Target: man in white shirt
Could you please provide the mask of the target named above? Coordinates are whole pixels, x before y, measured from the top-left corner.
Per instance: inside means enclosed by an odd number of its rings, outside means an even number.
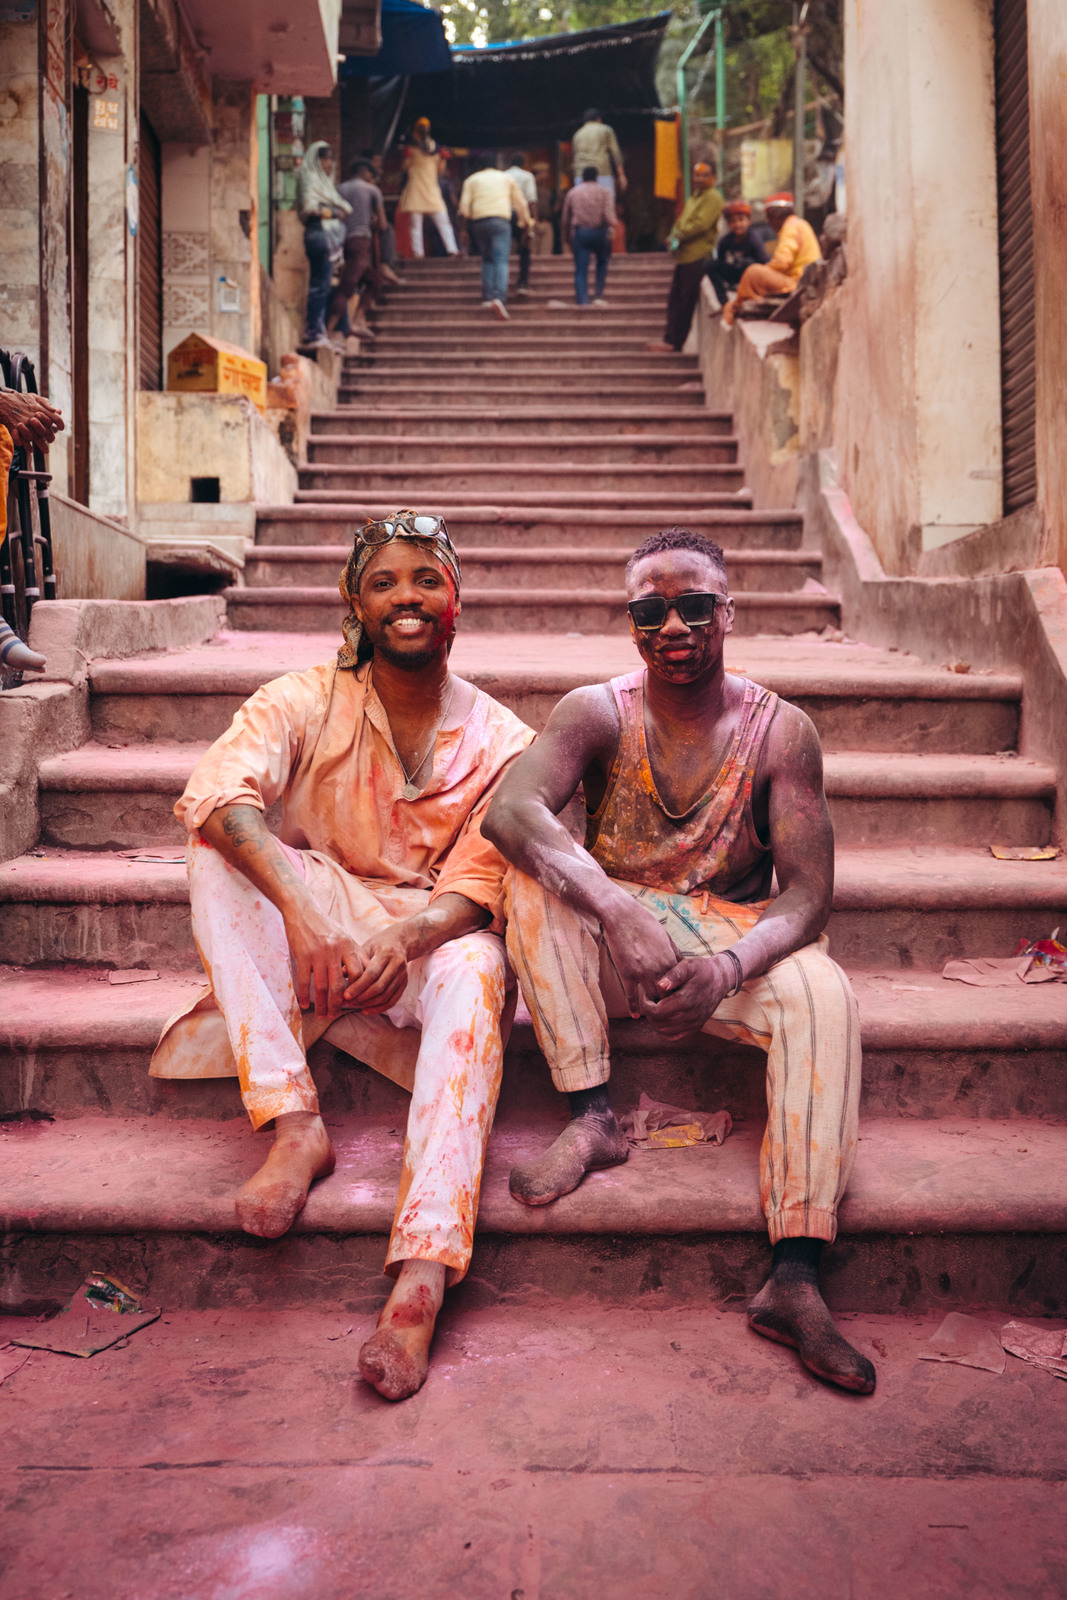
[[[496,164],[468,176],[464,183],[459,202],[459,213],[467,220],[471,239],[482,260],[482,305],[491,308],[500,320],[510,320],[505,304],[507,294],[512,214],[517,215],[520,228],[528,233],[533,224],[525,197],[510,176]]]
[[[512,164],[504,175],[512,180],[526,200],[532,221],[537,222],[538,198],[536,181],[533,175],[525,166],[525,155],[517,150],[512,156]],[[512,235],[517,245],[519,265],[516,295],[527,296],[529,292],[532,229],[526,230],[520,228],[517,217],[512,215]]]

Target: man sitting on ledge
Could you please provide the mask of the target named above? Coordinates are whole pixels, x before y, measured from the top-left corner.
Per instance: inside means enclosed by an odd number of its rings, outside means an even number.
[[[507,964],[499,927],[505,864],[480,832],[480,817],[502,769],[534,736],[513,714],[447,669],[459,609],[459,562],[441,518],[403,512],[358,534],[340,588],[351,609],[338,662],[281,677],[258,691],[199,762],[175,811],[189,831],[188,862],[193,931],[212,987],[166,1028],[151,1067],[157,1077],[212,1077],[236,1072],[254,1128],[274,1122],[274,1143],[265,1163],[236,1195],[237,1218],[245,1232],[267,1238],[282,1236],[303,1206],[311,1183],[332,1173],[335,1160],[306,1061],[306,1047],[329,1029],[331,1041],[412,1091],[399,1196],[384,1270],[398,1280],[359,1361],[362,1376],[389,1399],[403,1399],[421,1386],[444,1289],[463,1278],[470,1259],[483,1163],[500,1087]],[[279,838],[267,829],[263,812],[279,799],[284,807]]]
[[[775,230],[777,239],[773,254],[766,265],[752,264],[745,269],[737,288],[736,297],[726,305],[722,319],[726,326],[731,326],[739,309],[746,302],[793,293],[806,266],[821,259],[819,243],[810,223],[794,214],[793,194],[782,192],[771,197],[766,204],[766,220]]]
[[[628,1153],[608,1097],[608,1015],[643,1017],[671,1040],[701,1031],[755,1045],[767,1052],[768,1121],[761,1151],[760,1190],[774,1252],[770,1278],[748,1309],[750,1326],[765,1337],[794,1346],[811,1371],[847,1389],[868,1394],[875,1386],[874,1366],[840,1336],[819,1291],[818,1268],[823,1242],[835,1239],[838,1208],[855,1156],[861,1060],[857,1007],[846,977],[825,952],[833,881],[833,835],[824,793],[820,743],[808,716],[773,693],[724,670],[723,649],[734,613],[721,549],[688,529],[672,528],[648,538],[626,568],[631,631],[646,668],[602,685],[574,690],[559,703],[542,735],[505,776],[483,822],[484,833],[514,865],[506,884],[508,949],[557,1088],[570,1094],[571,1123],[544,1155],[512,1170],[511,1194],[528,1205],[543,1205],[574,1189],[587,1171],[624,1162]],[[588,848],[580,848],[557,818],[580,783],[585,787]]]

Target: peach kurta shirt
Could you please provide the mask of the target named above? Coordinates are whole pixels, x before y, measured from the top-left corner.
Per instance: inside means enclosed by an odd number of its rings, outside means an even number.
[[[280,840],[302,853],[305,879],[317,902],[345,926],[361,928],[375,902],[389,921],[417,914],[434,898],[449,891],[462,894],[491,913],[493,931],[502,932],[505,861],[481,833],[480,821],[503,770],[535,737],[515,715],[481,691],[461,727],[437,734],[431,776],[415,800],[401,796],[406,780],[393,746],[386,713],[371,683],[369,665],[354,671],[329,664],[279,678],[256,691],[199,761],[174,812],[191,834],[220,806],[241,802],[263,810],[281,802]],[[238,1072],[210,988],[189,1001],[166,1025],[149,1069],[154,1077],[225,1077]],[[394,1028],[387,1018],[348,1012],[333,1023],[304,1014],[305,1046],[326,1032],[341,1047],[410,1089],[419,1039],[418,1030]]]
[[[481,692],[463,726],[437,735],[431,776],[417,799],[402,798],[405,777],[393,745],[386,713],[373,687],[369,665],[353,672],[328,664],[278,678],[257,691],[237,713],[230,727],[200,759],[174,812],[191,833],[219,806],[242,802],[264,810],[282,801],[281,841],[306,853],[307,881],[314,888],[323,869],[336,877],[326,862],[338,864],[347,874],[381,885],[460,893],[488,910],[500,927],[505,861],[480,833],[480,817],[504,768],[535,736],[514,714]]]

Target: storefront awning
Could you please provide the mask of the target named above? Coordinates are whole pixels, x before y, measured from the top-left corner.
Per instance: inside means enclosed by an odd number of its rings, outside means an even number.
[[[381,15],[382,46],[376,55],[347,56],[340,68],[339,77],[406,77],[426,75],[431,79],[436,75],[450,72],[452,61],[441,17],[436,11],[413,0],[382,0]]]

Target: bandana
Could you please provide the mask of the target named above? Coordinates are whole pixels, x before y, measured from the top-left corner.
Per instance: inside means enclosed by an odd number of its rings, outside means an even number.
[[[372,659],[373,647],[363,638],[363,626],[356,614],[352,602],[358,595],[361,576],[372,556],[386,545],[366,545],[358,532],[351,553],[339,583],[340,594],[349,606],[349,612],[342,624],[345,643],[338,652],[337,665],[343,669],[354,669]],[[461,582],[461,571],[458,555],[442,523],[439,538],[429,539],[400,529],[393,538],[416,544],[433,556],[451,575],[458,596]],[[407,513],[398,511],[396,518]]]

